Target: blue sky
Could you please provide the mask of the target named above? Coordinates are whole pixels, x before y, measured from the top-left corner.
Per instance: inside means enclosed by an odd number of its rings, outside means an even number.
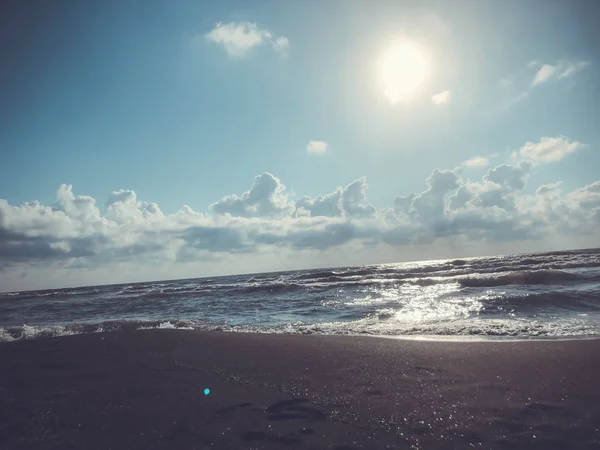
[[[457,225],[457,212],[449,206],[460,187],[476,196],[461,205],[464,215],[476,206],[507,214],[523,228],[545,215],[547,228],[537,236],[516,233],[504,240],[518,248],[546,248],[554,235],[572,235],[563,245],[598,245],[597,234],[582,227],[596,216],[595,185],[600,165],[600,132],[597,122],[599,35],[591,18],[599,11],[594,1],[463,2],[345,1],[312,2],[260,1],[217,2],[110,1],[4,2],[1,10],[0,159],[0,234],[0,283],[20,288],[30,286],[35,272],[40,284],[79,284],[112,280],[108,267],[119,263],[123,278],[187,276],[210,268],[217,272],[345,264],[348,252],[355,256],[351,263],[390,261],[418,256],[451,257],[465,238],[473,245],[472,226]],[[383,95],[377,81],[380,56],[395,41],[417,46],[431,64],[429,74],[409,98],[393,104]],[[418,201],[400,212],[394,199],[431,192],[436,168],[457,178],[434,202],[443,213],[426,215]],[[291,236],[304,219],[313,230],[335,224],[353,227],[347,240],[305,247]],[[534,196],[537,188],[558,182],[567,213],[582,222],[557,229],[543,205],[557,201]],[[174,225],[174,219],[184,206],[205,219],[204,228],[230,230],[208,246],[188,237],[201,222]],[[324,215],[298,206],[341,189],[332,202],[342,202],[345,186],[355,186],[359,196]],[[93,213],[69,213],[56,192],[62,184],[71,185],[76,206],[95,198]],[[158,247],[174,252],[164,260],[144,239],[148,232],[162,233],[177,228],[177,239],[161,234]],[[524,183],[501,182],[490,171],[503,164],[519,170]],[[399,222],[414,228],[401,243],[380,238]],[[468,254],[496,250],[498,242],[478,230],[481,246],[469,247]],[[233,229],[244,229],[244,257],[232,256]],[[150,258],[163,268],[139,272],[135,257]],[[115,207],[117,200],[134,208],[140,223],[122,219],[125,209]],[[250,189],[256,176],[263,176],[265,200]],[[160,209],[161,221],[145,220],[149,203]],[[260,234],[247,236],[250,225],[239,220],[262,221]],[[494,189],[503,201],[474,198]],[[137,254],[117,258],[124,245],[135,246]],[[30,216],[18,207],[39,200]],[[313,141],[322,142],[320,154],[306,151]],[[264,237],[275,226],[278,244]],[[383,224],[356,225],[377,217]],[[453,233],[438,234],[452,221]],[[387,208],[397,214],[390,223]],[[516,206],[506,207],[507,195]],[[184,256],[193,247],[198,254]]]

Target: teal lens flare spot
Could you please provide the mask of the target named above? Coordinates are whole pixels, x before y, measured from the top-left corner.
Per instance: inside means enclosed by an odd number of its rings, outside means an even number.
[[[208,395],[210,394],[210,390],[211,389],[207,388],[205,389],[204,390],[204,395]]]

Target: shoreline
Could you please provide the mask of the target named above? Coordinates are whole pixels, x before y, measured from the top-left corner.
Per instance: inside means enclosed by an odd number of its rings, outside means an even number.
[[[600,339],[513,341],[438,341],[407,339],[375,339],[371,336],[294,335],[155,329],[86,334],[0,343],[0,440],[10,449],[129,448],[268,449],[449,449],[453,448],[518,449],[587,449],[600,447]]]
[[[361,337],[361,336],[386,339],[408,340],[434,342],[482,342],[499,343],[503,342],[507,343],[512,342],[542,342],[565,341],[577,341],[600,340],[600,336],[595,335],[591,336],[567,336],[529,337],[497,336],[457,335],[453,336],[447,335],[368,335],[347,335],[350,336]]]
[[[533,336],[491,335],[453,335],[399,334],[341,333],[336,334],[314,333],[266,332],[245,330],[241,331],[223,329],[220,325],[213,328],[193,328],[193,326],[174,326],[175,319],[160,321],[152,321],[160,325],[146,326],[135,320],[115,321],[109,321],[93,323],[39,324],[31,325],[27,324],[0,326],[0,344],[30,340],[45,339],[91,334],[127,332],[156,330],[187,331],[205,333],[228,333],[246,335],[279,336],[283,335],[294,336],[316,336],[331,337],[368,338],[436,342],[488,342],[492,343],[505,342],[530,342],[575,341],[600,340],[600,335]],[[14,337],[9,330],[25,329],[25,327],[38,330],[34,336]],[[161,326],[167,322],[170,326]],[[108,327],[105,331],[104,327]]]

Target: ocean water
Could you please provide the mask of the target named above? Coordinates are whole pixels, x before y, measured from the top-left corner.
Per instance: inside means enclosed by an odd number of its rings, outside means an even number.
[[[167,328],[276,333],[363,334],[397,336],[520,338],[576,338],[600,336],[600,249],[391,264],[154,282],[0,294],[0,341],[126,329]]]

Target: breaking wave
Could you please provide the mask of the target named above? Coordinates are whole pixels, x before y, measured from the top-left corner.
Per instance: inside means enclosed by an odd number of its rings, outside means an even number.
[[[141,321],[108,321],[94,324],[88,323],[61,325],[29,325],[25,324],[20,326],[0,327],[0,342],[8,342],[22,340],[27,340],[41,338],[49,338],[94,333],[99,333],[121,331],[131,331],[151,329],[175,329],[182,330],[205,329],[212,329],[205,326],[200,322],[172,319],[173,320]]]
[[[355,335],[408,337],[417,336],[448,337],[455,338],[476,336],[482,338],[517,338],[521,339],[538,338],[600,337],[600,331],[592,325],[581,321],[573,321],[560,324],[538,321],[526,322],[522,321],[488,320],[477,323],[470,320],[458,320],[445,323],[399,324],[390,324],[389,320],[393,318],[393,314],[383,312],[369,318],[348,322],[312,323],[296,322],[270,326],[262,325],[219,325],[181,320],[149,321],[116,321],[98,324],[82,324],[46,326],[24,325],[17,327],[0,328],[0,342],[8,342],[46,338],[52,338],[93,333],[118,332],[131,332],[145,330],[185,330],[280,334]]]

